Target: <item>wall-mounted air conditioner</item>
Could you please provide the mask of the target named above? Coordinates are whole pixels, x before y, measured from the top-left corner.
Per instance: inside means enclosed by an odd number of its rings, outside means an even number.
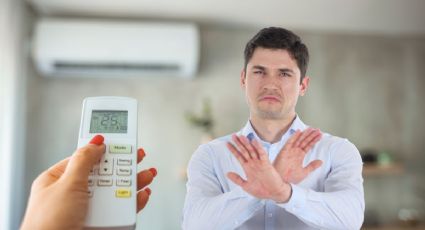
[[[160,23],[120,22],[66,19],[42,19],[36,25],[33,40],[32,55],[36,66],[41,75],[53,77],[119,76],[178,76],[188,78],[193,77],[197,71],[199,56],[199,32],[196,25],[188,23]]]

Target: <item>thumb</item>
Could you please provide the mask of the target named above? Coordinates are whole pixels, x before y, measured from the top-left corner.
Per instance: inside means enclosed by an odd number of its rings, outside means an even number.
[[[244,179],[243,179],[237,174],[233,172],[229,172],[227,175],[228,178],[234,183],[242,187],[244,187],[244,186],[246,182]]]
[[[303,169],[306,169],[308,173],[308,174],[312,172],[321,166],[323,162],[320,160],[315,160],[311,162]]]
[[[98,163],[105,151],[105,146],[103,143],[104,139],[102,135],[97,135],[93,137],[89,144],[81,148],[76,150],[72,156],[66,169],[64,175],[65,178],[69,178],[75,181],[84,181],[88,180],[88,176],[90,171],[94,165]]]
[[[70,157],[66,158],[52,166],[41,174],[41,175],[37,177],[35,181],[33,182],[32,189],[38,190],[39,188],[46,187],[55,182],[62,176],[67,166],[70,159]]]

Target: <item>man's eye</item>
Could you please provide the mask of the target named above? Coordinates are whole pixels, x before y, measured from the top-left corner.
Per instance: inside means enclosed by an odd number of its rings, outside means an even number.
[[[286,77],[291,77],[292,75],[286,72],[282,72],[281,75],[281,76]]]
[[[262,71],[254,71],[254,74],[264,74],[264,72]]]

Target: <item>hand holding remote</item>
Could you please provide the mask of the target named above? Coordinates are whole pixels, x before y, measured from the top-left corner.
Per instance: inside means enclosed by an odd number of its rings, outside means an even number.
[[[89,203],[88,190],[88,176],[90,171],[93,167],[101,158],[105,151],[104,139],[101,135],[97,135],[85,146],[76,150],[72,156],[61,161],[39,175],[33,183],[26,213],[21,229],[82,229],[84,225]],[[149,188],[142,189],[146,186],[151,183],[156,173],[156,169],[152,169],[141,171],[137,176],[137,187],[139,191],[137,195],[137,211],[140,211],[146,204],[149,198],[151,192]],[[143,150],[139,148],[138,155],[138,163],[144,158],[145,154]]]

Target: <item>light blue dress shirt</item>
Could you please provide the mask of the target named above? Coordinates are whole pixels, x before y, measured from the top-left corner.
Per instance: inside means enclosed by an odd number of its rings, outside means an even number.
[[[323,161],[322,166],[314,171],[306,178],[298,184],[292,184],[292,195],[288,203],[277,203],[271,200],[263,200],[252,196],[225,177],[228,172],[235,172],[245,178],[245,174],[240,164],[227,148],[225,143],[231,141],[231,135],[222,137],[202,145],[196,150],[191,159],[187,170],[188,176],[186,200],[184,206],[182,227],[187,230],[230,229],[256,230],[265,229],[292,229],[296,230],[313,229],[360,229],[364,215],[364,199],[361,157],[356,147],[347,140],[324,133],[321,140],[308,152],[304,160],[304,166],[314,160],[319,159]],[[290,137],[297,130],[303,130],[308,127],[297,116],[288,130],[282,137],[280,141],[272,144],[262,141],[256,134],[248,120],[246,126],[237,134],[260,140],[272,163],[279,152]]]

